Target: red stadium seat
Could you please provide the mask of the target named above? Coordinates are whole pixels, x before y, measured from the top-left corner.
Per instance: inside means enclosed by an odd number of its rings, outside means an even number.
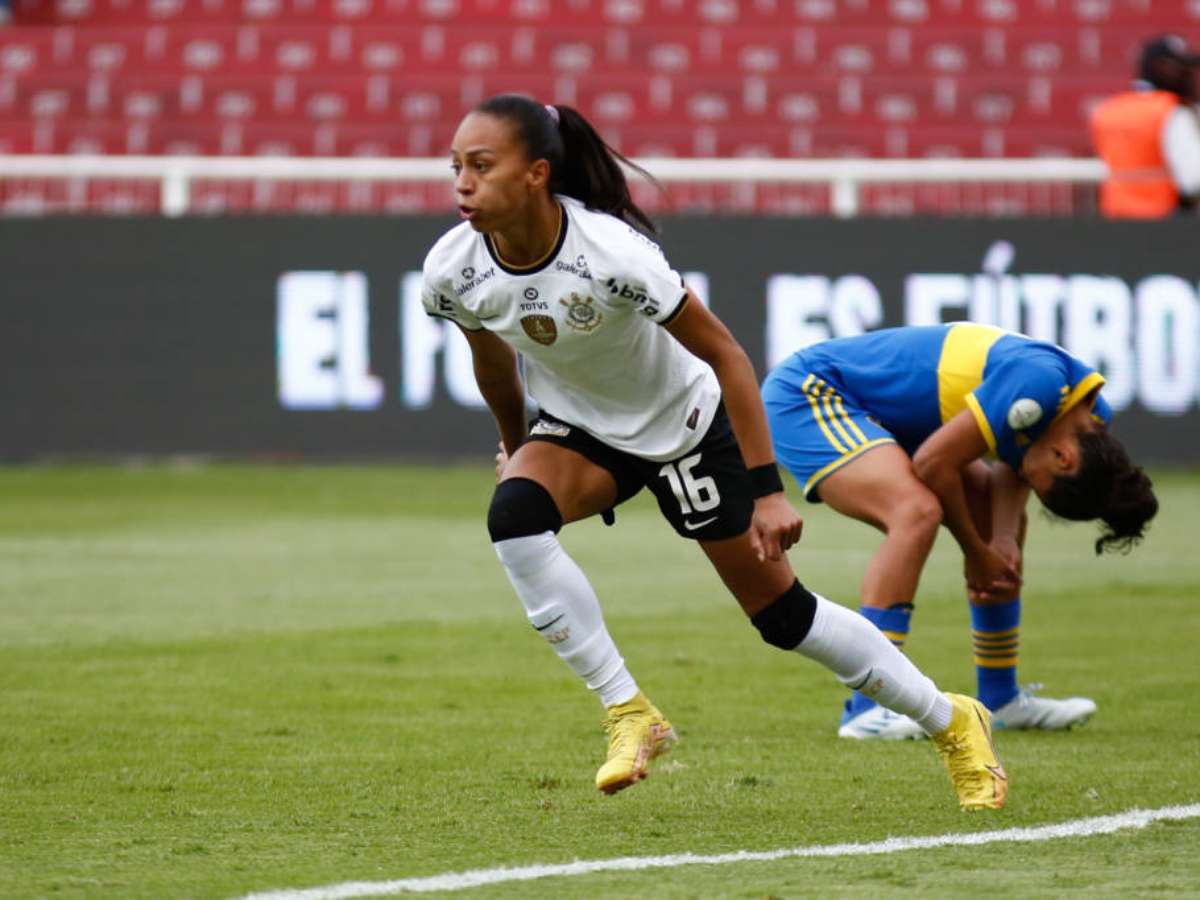
[[[8,120],[0,119],[0,154],[25,154],[38,152],[34,140],[35,126],[27,120]]]
[[[1151,34],[1178,30],[1198,40],[1200,0],[776,0],[12,0],[17,26],[0,29],[0,153],[104,153],[392,156],[443,156],[462,115],[489,95],[511,91],[577,107],[625,154],[804,158],[828,156],[933,157],[1088,155],[1087,114],[1101,97],[1127,86],[1141,43]],[[232,183],[202,186],[195,195],[213,208],[284,209],[290,202],[315,211],[348,203],[355,209],[410,210],[444,199],[446,186],[355,185],[353,194],[322,184],[287,189]],[[828,209],[827,190],[800,185],[748,196],[725,187],[727,197],[778,211]],[[881,210],[927,209],[935,194],[916,189],[871,195]],[[76,201],[31,182],[18,202],[48,210]],[[952,202],[1018,209],[1036,206],[1031,198],[985,192]],[[697,187],[679,192],[684,204],[714,204],[721,192]],[[143,201],[118,191],[96,199],[116,209]]]
[[[55,37],[58,30],[47,28],[25,28],[5,27],[0,29],[0,79],[19,77],[40,71],[53,66],[55,62]]]

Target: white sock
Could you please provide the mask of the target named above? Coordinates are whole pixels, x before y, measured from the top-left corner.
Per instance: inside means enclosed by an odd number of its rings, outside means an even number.
[[[817,609],[810,632],[794,650],[825,665],[846,685],[871,697],[886,708],[914,719],[930,735],[948,728],[952,711],[950,703],[937,687],[866,618],[817,594]]]
[[[582,571],[564,550],[554,533],[548,531],[538,535],[508,539],[493,544],[532,625],[544,636],[557,653],[599,698],[605,707],[626,702],[636,695],[638,688],[607,631],[596,594]]]

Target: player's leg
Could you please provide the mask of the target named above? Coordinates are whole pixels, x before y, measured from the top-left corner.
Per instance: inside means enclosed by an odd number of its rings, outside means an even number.
[[[942,512],[936,498],[915,479],[909,457],[899,448],[892,435],[852,398],[840,396],[816,373],[769,377],[764,385],[763,395],[777,457],[798,480],[810,502],[824,501],[842,513],[871,524],[884,532],[885,540],[868,565],[863,584],[860,612],[900,647],[908,632],[912,603],[920,573],[936,535]],[[893,713],[860,692],[855,692],[843,711],[838,733],[845,737],[921,737],[925,733],[913,721]]]
[[[878,528],[885,538],[868,563],[860,595],[860,613],[883,632],[899,650],[908,636],[915,595],[921,573],[936,538],[943,513],[937,498],[914,474],[909,456],[895,444],[885,444],[848,461],[813,486],[823,501],[838,512]],[[912,721],[895,715],[861,692],[854,692],[846,703],[839,727],[839,737],[897,739],[919,737],[924,734]]]
[[[768,644],[803,655],[824,665],[844,684],[861,691],[886,708],[916,721],[931,738],[946,765],[963,809],[1000,808],[1005,802],[1008,782],[991,742],[989,714],[975,699],[955,694],[944,694],[872,624],[859,614],[806,590],[796,578],[787,560],[759,562],[747,535],[725,540],[700,542],[703,550]]]
[[[725,584],[767,642],[782,649],[793,650],[825,665],[845,684],[869,694],[877,702],[920,723],[928,734],[943,730],[949,722],[950,706],[931,680],[924,676],[873,624],[855,612],[808,591],[800,584],[787,560],[759,562],[747,534],[720,541],[700,541],[700,546]]]
[[[530,440],[510,460],[493,497],[488,519],[489,530],[497,553],[532,625],[606,707],[605,728],[609,735],[609,754],[596,779],[597,787],[610,794],[643,778],[650,759],[668,750],[676,736],[670,724],[642,694],[606,628],[598,599],[587,577],[558,541],[560,526],[606,511],[637,490],[616,458],[610,461],[611,471],[574,449],[543,440]],[[580,447],[603,458],[603,447]]]
[[[613,475],[572,450],[539,441],[531,441],[522,446],[509,462],[502,482],[497,485],[489,511],[488,526],[494,547],[527,613],[530,622],[606,706],[626,702],[638,690],[606,630],[596,595],[585,575],[560,544],[557,534],[563,525],[609,509],[616,500],[617,488]]]
[[[922,570],[934,543],[942,520],[942,511],[937,498],[914,474],[910,457],[897,445],[888,443],[858,457],[830,474],[816,485],[819,498],[840,513],[876,527],[884,534],[884,540],[873,555],[864,574],[860,596],[863,606],[882,609],[913,602]]]
[[[708,433],[692,453],[667,463],[645,463],[645,483],[654,491],[662,511],[679,535],[697,540],[715,569],[767,643],[818,660],[846,684],[875,698],[878,702],[917,721],[936,739],[964,808],[1002,806],[1007,783],[990,744],[987,713],[970,698],[944,695],[873,625],[860,615],[807,591],[797,579],[787,559],[759,561],[749,533],[755,504],[749,477],[726,417],[718,415]]]
[[[977,679],[977,697],[993,712],[995,728],[1061,730],[1086,722],[1098,708],[1092,699],[1080,697],[1056,699],[1036,696],[1032,688],[1022,689],[1019,684],[1018,671],[1022,603],[1021,596],[987,601],[969,597],[974,657]],[[986,541],[992,531],[991,502],[992,469],[981,461],[976,461],[964,471],[964,486],[969,507],[976,527]],[[1018,535],[1018,542],[1023,554],[1027,521],[1023,513]]]

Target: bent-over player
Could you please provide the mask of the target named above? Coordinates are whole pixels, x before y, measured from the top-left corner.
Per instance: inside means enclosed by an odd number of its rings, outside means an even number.
[[[1097,710],[1089,698],[1050,699],[1018,686],[1017,670],[1021,609],[1020,590],[1027,493],[1032,489],[1051,512],[1071,520],[1102,519],[1106,529],[1095,550],[1130,548],[1158,509],[1148,476],[1133,464],[1108,427],[1112,413],[1100,394],[1103,376],[1059,347],[986,325],[960,324],[889,329],[816,344],[789,357],[769,375],[762,388],[776,453],[801,484],[806,497],[883,530],[885,538],[865,571],[860,611],[900,647],[908,634],[917,582],[943,521],[962,547],[970,608],[978,697],[992,712],[995,728],[1059,730],[1084,722]],[[845,704],[838,735],[861,739],[921,737],[925,732],[910,718],[898,716],[858,691]],[[991,455],[997,459],[990,467],[980,458]]]

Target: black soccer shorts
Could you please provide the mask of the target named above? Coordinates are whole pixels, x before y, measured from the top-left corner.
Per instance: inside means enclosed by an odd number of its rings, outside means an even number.
[[[544,412],[531,424],[530,439],[544,441],[571,449],[611,473],[617,483],[617,497],[614,506],[625,502],[646,486],[655,495],[660,509],[677,533],[690,540],[719,540],[738,536],[749,530],[754,506],[751,482],[728,417],[722,403],[701,442],[679,458],[666,462],[650,461],[611,447],[584,431]]]

